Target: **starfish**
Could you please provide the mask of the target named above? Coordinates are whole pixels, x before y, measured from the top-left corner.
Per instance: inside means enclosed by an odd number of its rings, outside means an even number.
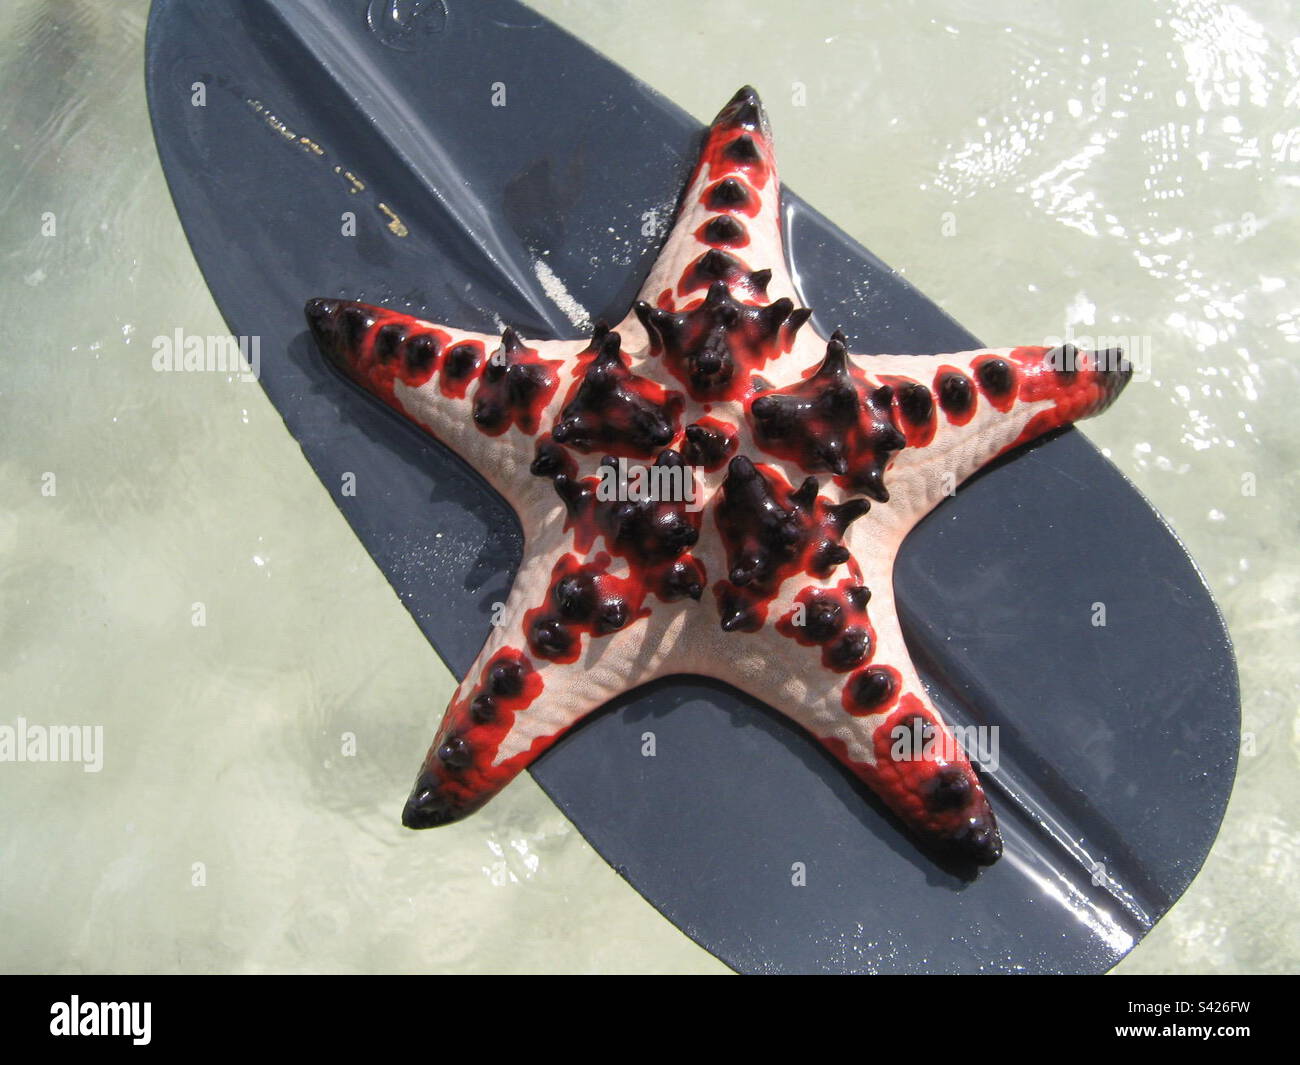
[[[525,534],[524,556],[504,609],[446,711],[402,814],[406,827],[448,824],[474,812],[571,728],[614,696],[664,675],[694,672],[723,680],[776,708],[821,743],[920,837],[977,864],[990,864],[1001,855],[1001,837],[978,776],[927,693],[907,652],[895,609],[892,570],[901,542],[918,522],[981,466],[1038,436],[1109,407],[1131,375],[1121,352],[1033,346],[926,355],[852,354],[839,331],[824,339],[812,329],[785,257],[777,171],[769,124],[757,94],[746,86],[729,101],[709,128],[671,230],[637,300],[622,321],[575,340],[524,339],[508,327],[499,338],[429,322],[388,309],[330,297],[307,302],[306,317],[320,350],[343,374],[462,456],[515,508]]]

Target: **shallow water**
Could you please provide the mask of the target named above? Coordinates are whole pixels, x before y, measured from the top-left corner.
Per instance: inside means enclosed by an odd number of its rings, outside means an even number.
[[[0,377],[0,721],[103,723],[105,767],[0,763],[0,966],[8,970],[720,971],[722,967],[662,919],[604,864],[525,775],[481,813],[413,849],[395,814],[453,683],[349,530],[257,386],[215,375],[159,375],[150,368],[150,337],[224,329],[181,234],[151,142],[140,70],[146,4],[21,0],[0,14],[0,97],[11,103],[0,140],[0,307],[13,323]],[[989,343],[1040,342],[1045,335],[1130,336],[1149,348],[1152,375],[1086,431],[1169,519],[1203,569],[1237,641],[1247,742],[1222,834],[1197,882],[1117,971],[1281,971],[1297,969],[1297,793],[1300,579],[1294,548],[1300,441],[1289,407],[1300,383],[1296,189],[1300,182],[1300,44],[1284,4],[1103,4],[954,2],[788,5],[727,2],[632,5],[549,2],[534,4],[705,121],[740,83],[754,82],[770,107],[785,180]],[[355,733],[357,755],[342,756],[337,737]]]

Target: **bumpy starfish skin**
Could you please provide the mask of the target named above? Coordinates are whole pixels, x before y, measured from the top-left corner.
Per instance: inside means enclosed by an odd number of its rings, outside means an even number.
[[[838,333],[827,342],[809,326],[785,260],[776,167],[766,118],[753,90],[742,89],[711,126],[673,228],[635,304],[615,331],[599,325],[591,339],[535,341],[467,332],[356,302],[320,298],[307,303],[308,322],[322,351],[349,377],[460,454],[514,506],[525,532],[525,553],[502,617],[448,708],[402,816],[415,829],[455,821],[478,808],[583,717],[618,694],[664,674],[695,673],[718,677],[761,699],[804,727],[918,833],[984,865],[998,859],[1002,842],[979,780],[926,693],[905,647],[895,610],[891,569],[907,532],[962,481],[999,454],[1059,426],[1106,409],[1130,376],[1120,353],[1020,347],[928,356],[850,355]],[[652,501],[599,498],[600,467],[621,460],[687,479]],[[681,500],[692,484],[703,509]]]

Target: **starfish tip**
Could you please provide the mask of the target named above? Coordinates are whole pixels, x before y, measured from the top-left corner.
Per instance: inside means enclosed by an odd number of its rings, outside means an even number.
[[[1003,851],[1003,842],[992,811],[988,810],[970,817],[960,829],[946,840],[949,850],[957,857],[983,867],[991,866],[999,860]]]
[[[765,137],[770,136],[770,128],[765,109],[757,92],[751,85],[744,85],[736,92],[718,114],[714,121],[713,126],[737,127],[757,131]]]
[[[304,312],[309,329],[321,350],[332,357],[336,348],[337,330],[335,318],[343,301],[327,298],[314,298],[307,301],[304,307]]]
[[[441,826],[460,820],[465,812],[455,809],[440,792],[435,781],[422,774],[407,800],[402,811],[402,825],[407,828],[417,830]]]

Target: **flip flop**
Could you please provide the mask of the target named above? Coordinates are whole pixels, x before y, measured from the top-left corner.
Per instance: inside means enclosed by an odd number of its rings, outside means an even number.
[[[919,526],[900,552],[894,587],[908,645],[934,701],[950,723],[1000,726],[999,767],[981,778],[999,813],[1006,854],[975,879],[927,854],[873,796],[805,735],[739,691],[696,677],[671,678],[631,692],[555,745],[530,771],[599,853],[672,922],[736,970],[751,972],[1101,972],[1123,957],[1185,890],[1214,841],[1234,776],[1240,715],[1235,665],[1223,622],[1198,572],[1161,518],[1079,433],[1068,429],[993,464]],[[347,387],[316,351],[301,316],[305,299],[336,294],[470,329],[500,332],[494,313],[529,337],[573,337],[575,307],[617,320],[634,298],[661,238],[640,236],[642,204],[670,211],[693,164],[699,126],[679,109],[525,7],[505,2],[448,9],[436,3],[402,22],[389,5],[155,0],[147,38],[147,87],[158,153],[193,252],[233,334],[260,338],[260,381],[324,484],[351,470],[368,491],[333,498],[443,660],[463,677],[489,630],[492,604],[505,599],[523,544],[515,516],[481,479],[439,445]],[[864,351],[964,351],[981,346],[971,335],[787,188],[787,247],[806,301]],[[492,108],[484,58],[524,91]],[[668,757],[642,758],[641,735],[650,729]],[[354,212],[355,237],[321,220]],[[1092,628],[1087,605],[1104,601],[1108,624]],[[436,834],[410,836],[410,847],[438,846]]]

